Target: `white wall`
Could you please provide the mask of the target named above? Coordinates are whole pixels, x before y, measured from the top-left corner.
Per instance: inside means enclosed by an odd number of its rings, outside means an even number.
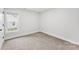
[[[56,8],[54,9],[53,9],[47,12],[42,13],[41,18],[41,22],[42,32],[48,33],[48,34],[57,36],[58,37],[62,38],[69,41],[79,43],[79,9],[74,9],[76,8],[72,9],[74,8],[67,9],[66,7],[66,9],[58,8],[59,9]]]
[[[15,8],[11,9],[7,8],[9,9],[6,9],[6,11],[17,13],[19,13],[20,17],[19,22],[19,31],[17,32],[7,34],[6,32],[6,36],[5,39],[8,39],[16,37],[25,35],[31,33],[39,31],[39,22],[38,17],[39,19],[38,13],[33,12],[21,9],[13,9]]]
[[[62,38],[66,40],[74,42],[79,43],[79,35],[78,37],[79,33],[79,9],[75,9],[71,8],[72,9],[66,9],[68,8],[64,9],[60,8],[60,9],[55,8],[51,10],[43,13],[41,14],[40,14],[33,12],[25,10],[17,9],[7,9],[6,11],[12,12],[19,13],[20,17],[19,21],[20,19],[19,26],[20,30],[19,31],[14,33],[6,34],[6,38],[4,39],[7,39],[15,37],[24,35],[34,32],[40,31],[50,34],[54,36],[54,35],[60,38]],[[40,21],[41,19],[41,23]],[[40,26],[41,24],[41,28]]]
[[[2,26],[4,23],[4,16],[2,12],[5,10],[2,8],[0,8],[0,21],[1,19],[0,24],[0,29],[2,29],[2,31],[0,31],[0,50],[4,41],[3,37],[4,35],[4,27]]]

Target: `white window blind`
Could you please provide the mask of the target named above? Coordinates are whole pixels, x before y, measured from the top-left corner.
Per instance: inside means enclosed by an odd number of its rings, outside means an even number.
[[[19,22],[19,15],[16,13],[7,12],[5,15],[6,25],[6,32],[9,33],[15,32],[19,30],[18,24]]]

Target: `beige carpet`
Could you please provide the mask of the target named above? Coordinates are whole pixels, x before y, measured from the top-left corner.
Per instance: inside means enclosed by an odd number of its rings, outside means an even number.
[[[75,50],[79,49],[79,46],[66,41],[53,37],[43,33],[39,32],[37,33],[36,33],[22,37],[8,40],[5,41],[2,48],[4,50]]]

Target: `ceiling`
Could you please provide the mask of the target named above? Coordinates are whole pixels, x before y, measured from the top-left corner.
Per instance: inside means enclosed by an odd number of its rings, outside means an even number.
[[[46,11],[52,8],[26,8],[26,9],[37,12],[41,12]]]
[[[8,9],[19,9],[23,10],[23,9],[35,12],[42,12],[47,11],[53,8],[5,8]]]

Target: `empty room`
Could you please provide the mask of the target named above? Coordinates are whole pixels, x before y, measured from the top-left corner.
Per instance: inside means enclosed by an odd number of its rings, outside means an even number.
[[[0,8],[0,50],[78,50],[79,48],[79,8]]]

